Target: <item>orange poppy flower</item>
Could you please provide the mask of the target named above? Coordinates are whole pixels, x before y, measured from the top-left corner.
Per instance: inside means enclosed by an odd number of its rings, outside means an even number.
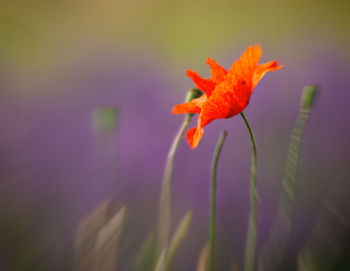
[[[204,133],[203,127],[207,125],[214,120],[232,117],[243,111],[248,104],[253,90],[260,80],[267,72],[278,70],[283,67],[278,65],[278,61],[273,61],[262,64],[257,64],[260,58],[262,53],[260,46],[256,45],[247,48],[245,52],[241,55],[240,59],[235,62],[228,71],[216,63],[214,59],[208,58],[206,64],[208,64],[211,70],[211,79],[204,79],[195,72],[188,69],[186,73],[194,82],[197,88],[205,92],[202,96],[186,103],[175,105],[172,110],[173,114],[199,113],[197,126],[188,130],[186,134],[186,138],[191,148],[196,148]]]

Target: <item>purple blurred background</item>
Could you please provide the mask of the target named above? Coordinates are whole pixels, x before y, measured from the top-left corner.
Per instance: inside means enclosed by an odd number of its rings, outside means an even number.
[[[136,270],[134,263],[141,243],[156,226],[160,187],[167,152],[183,117],[171,114],[172,106],[181,102],[192,83],[185,75],[185,69],[194,69],[204,76],[209,76],[209,68],[204,64],[208,55],[227,68],[236,60],[248,45],[259,43],[264,50],[262,61],[278,59],[284,68],[268,75],[259,83],[245,112],[256,134],[259,160],[258,183],[260,198],[259,251],[266,238],[276,213],[289,140],[298,112],[303,85],[318,84],[321,88],[306,130],[297,195],[296,214],[293,221],[292,246],[302,247],[313,227],[325,193],[340,171],[348,165],[350,145],[349,106],[350,63],[347,4],[339,1],[323,4],[317,2],[276,4],[272,2],[235,5],[225,1],[219,5],[179,2],[163,3],[138,1],[129,4],[117,1],[56,3],[49,8],[43,1],[36,1],[35,7],[17,1],[5,4],[3,21],[3,44],[0,48],[0,151],[1,253],[0,270],[70,270],[73,252],[72,244],[77,223],[104,199],[111,199],[115,208],[126,205],[129,212],[118,258],[119,270]],[[174,270],[194,270],[199,253],[207,238],[209,198],[210,164],[217,139],[223,129],[229,132],[220,161],[218,177],[218,270],[227,270],[233,258],[241,263],[248,221],[251,148],[248,134],[241,118],[237,116],[231,119],[215,121],[205,129],[205,135],[198,148],[192,151],[182,140],[175,160],[173,186],[173,228],[188,209],[194,212],[193,221],[189,233],[176,257]],[[117,108],[116,129],[102,133],[93,123],[94,111],[111,107]],[[17,263],[20,258],[23,264],[20,268]]]

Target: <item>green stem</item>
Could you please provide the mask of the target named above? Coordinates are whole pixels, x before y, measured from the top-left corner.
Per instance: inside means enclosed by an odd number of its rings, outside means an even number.
[[[191,114],[187,114],[184,120],[173,141],[166,159],[166,164],[165,168],[162,182],[162,186],[160,198],[160,208],[158,226],[158,249],[162,250],[167,247],[169,241],[169,237],[171,218],[170,206],[171,204],[171,182],[173,166],[174,158],[180,141],[184,133],[188,126],[193,115]]]
[[[210,271],[214,271],[215,263],[215,255],[216,223],[216,194],[217,172],[217,168],[218,162],[223,145],[224,142],[227,135],[227,131],[223,131],[217,143],[212,162],[211,173],[211,190],[210,213],[210,219],[209,242],[210,246],[209,259],[209,269]]]
[[[257,222],[258,218],[257,207],[257,153],[255,139],[252,130],[248,121],[243,112],[240,112],[241,115],[247,127],[251,140],[253,151],[253,162],[251,170],[252,171],[251,180],[251,209],[249,219],[248,233],[247,235],[245,251],[245,271],[253,271],[255,263],[256,244],[257,236]]]
[[[163,177],[162,181],[162,185],[160,197],[159,213],[158,222],[157,245],[157,253],[160,258],[160,263],[159,270],[163,271],[166,267],[166,263],[168,262],[168,249],[170,232],[171,216],[171,184],[173,167],[174,159],[179,143],[185,132],[191,120],[194,115],[193,113],[188,113],[185,118],[173,141],[167,156],[165,168]],[[197,89],[193,88],[188,91],[185,98],[185,102],[189,102],[193,99],[200,97],[204,93]]]

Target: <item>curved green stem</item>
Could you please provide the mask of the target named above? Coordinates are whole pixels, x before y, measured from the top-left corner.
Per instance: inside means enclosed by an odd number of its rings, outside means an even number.
[[[257,153],[255,139],[252,130],[248,121],[243,112],[240,112],[241,115],[247,127],[251,140],[253,151],[253,161],[251,171],[252,171],[251,180],[251,209],[249,219],[248,233],[247,235],[245,251],[245,271],[253,271],[255,263],[256,244],[257,236],[257,222],[258,218],[257,201]]]
[[[171,218],[171,211],[170,213],[171,205],[171,181],[173,166],[174,158],[180,141],[191,120],[192,116],[191,114],[187,114],[171,145],[169,152],[167,156],[165,168],[162,182],[162,186],[160,198],[160,206],[158,226],[158,239],[157,237],[158,245],[158,249],[163,249],[167,247],[169,241],[169,237]]]
[[[223,131],[217,143],[212,162],[211,171],[211,181],[210,214],[210,218],[209,241],[210,246],[209,257],[209,271],[214,271],[215,263],[215,255],[216,223],[216,190],[217,168],[218,162],[223,145],[224,142],[227,135],[227,131]]]
[[[169,151],[167,156],[165,168],[163,177],[162,181],[162,185],[160,198],[159,213],[158,221],[157,244],[157,254],[159,254],[160,259],[160,263],[159,270],[165,270],[168,256],[168,251],[170,231],[171,217],[171,184],[173,167],[174,159],[179,143],[187,128],[194,114],[190,113],[185,115],[186,116],[180,128],[176,134]],[[188,91],[186,95],[185,102],[189,102],[193,99],[200,97],[204,93],[197,89],[193,88]]]

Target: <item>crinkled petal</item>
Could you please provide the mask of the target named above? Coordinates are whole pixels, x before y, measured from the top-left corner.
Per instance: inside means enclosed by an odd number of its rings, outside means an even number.
[[[219,65],[214,59],[208,58],[206,64],[210,65],[212,81],[216,82],[214,83],[219,83],[223,81],[225,78],[225,76],[227,73],[226,69]]]
[[[206,125],[214,119],[218,119],[229,118],[241,112],[248,103],[246,102],[241,102],[232,90],[232,86],[230,82],[225,82],[218,85],[218,86],[210,98],[208,98],[207,102],[203,104],[200,116],[202,126]]]
[[[278,62],[279,61],[273,61],[262,64],[259,64],[255,70],[254,72],[253,79],[253,88],[254,88],[266,73],[270,71],[275,71],[280,69],[284,66],[280,65],[279,67]]]
[[[197,123],[197,127],[192,128],[187,131],[186,136],[187,141],[191,148],[196,148],[204,133],[204,131],[203,127],[207,125],[212,121],[220,117],[218,114],[217,108],[215,105],[214,101],[210,101],[210,97],[203,105],[200,115],[199,115]]]
[[[177,114],[196,113],[200,113],[201,109],[202,106],[207,99],[207,96],[204,94],[198,98],[196,98],[189,102],[176,105],[173,107],[172,112],[173,114]]]
[[[258,62],[261,57],[262,53],[262,50],[260,46],[259,45],[255,45],[253,46],[249,46],[244,53],[243,53],[238,61],[242,62],[245,66],[253,66],[257,65]]]
[[[222,89],[221,92],[216,89],[213,93],[211,97],[207,99],[205,103],[202,105],[200,114],[198,118],[197,127],[191,128],[186,134],[186,138],[188,143],[192,148],[196,148],[202,137],[204,133],[203,127],[207,125],[216,119],[220,119],[232,117],[242,111],[242,107],[232,95],[228,89]]]
[[[173,107],[172,112],[174,114],[178,114],[195,113],[200,113],[201,110],[199,106],[192,102],[186,102],[188,103],[184,103],[176,105]]]
[[[247,48],[245,52],[241,55],[240,59],[235,62],[230,69],[227,76],[227,81],[232,85],[231,89],[239,104],[243,108],[248,105],[253,88],[253,79],[254,73],[257,67],[257,64],[261,56],[262,52],[260,46],[256,45]]]
[[[192,128],[187,131],[186,134],[186,139],[188,143],[191,148],[196,148],[204,133],[204,132],[203,128],[197,126],[197,127]]]
[[[246,50],[241,56],[239,60],[235,61],[229,70],[229,73],[234,74],[235,74],[239,77],[247,77],[251,76],[254,71],[259,60],[262,54],[262,50],[260,46],[259,45],[255,45],[253,46],[249,46]]]
[[[210,96],[213,90],[215,89],[216,83],[214,82],[210,79],[205,79],[200,76],[199,75],[197,72],[191,70],[187,70],[186,75],[193,80],[197,88],[201,90],[208,96]]]

